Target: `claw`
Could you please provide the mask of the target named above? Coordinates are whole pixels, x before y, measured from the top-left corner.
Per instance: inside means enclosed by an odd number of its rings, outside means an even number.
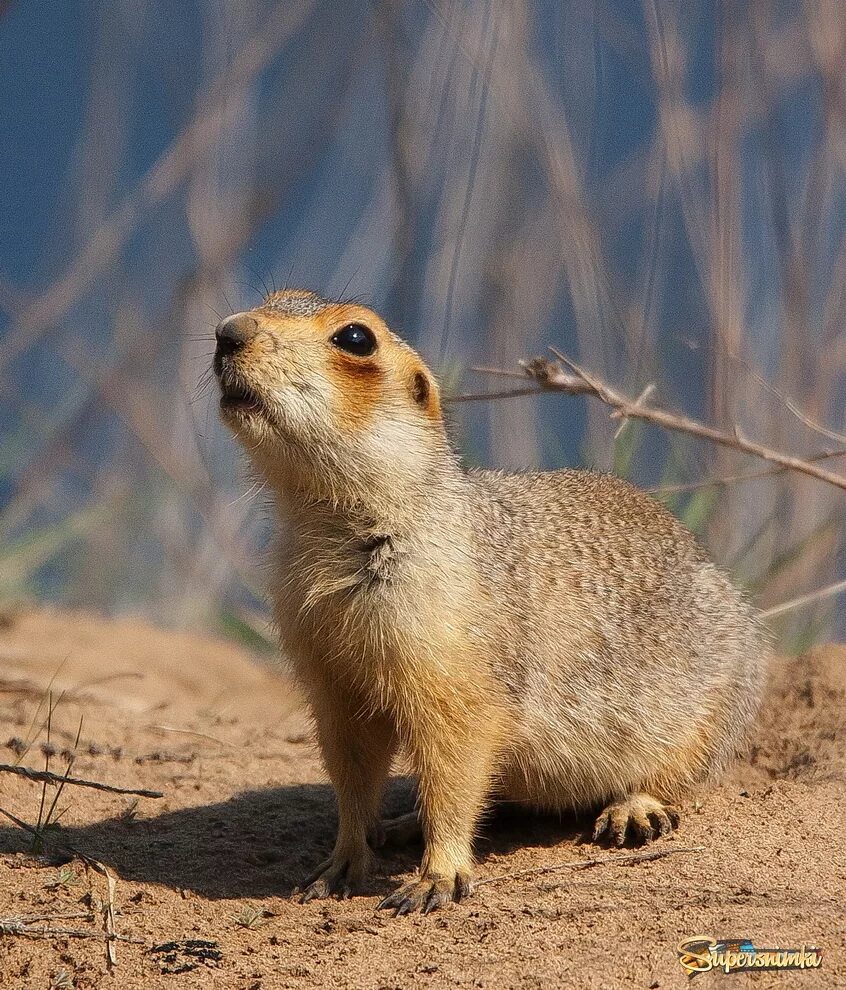
[[[292,893],[292,897],[304,905],[316,899],[326,898],[334,894],[342,901],[351,898],[355,889],[366,875],[366,869],[361,862],[347,858],[338,859],[332,858],[325,861],[298,887]]]
[[[458,874],[456,878],[456,883],[455,900],[458,901],[464,900],[472,895],[474,887],[471,876],[464,874]]]
[[[426,899],[422,909],[423,915],[428,914],[435,910],[448,904],[453,898],[449,893],[433,888]]]
[[[659,812],[652,812],[649,816],[649,821],[653,827],[654,833],[661,837],[665,836],[671,833],[673,828],[670,818],[663,810]]]
[[[670,834],[678,825],[680,818],[675,808],[666,807],[648,794],[641,793],[632,795],[625,799],[608,805],[597,818],[593,832],[593,842],[605,837],[609,843],[621,848],[628,839],[631,844],[643,844]]]
[[[327,896],[328,892],[325,884],[321,884],[316,882],[307,887],[300,897],[300,903],[307,904],[313,900],[323,898]]]
[[[425,915],[450,903],[468,897],[472,890],[470,877],[463,874],[457,874],[451,880],[445,877],[425,877],[402,887],[385,897],[378,905],[378,909],[393,909],[395,918],[420,910]]]
[[[597,817],[592,835],[592,840],[596,843],[607,829],[609,824],[609,818],[610,818],[608,810],[606,809]]]

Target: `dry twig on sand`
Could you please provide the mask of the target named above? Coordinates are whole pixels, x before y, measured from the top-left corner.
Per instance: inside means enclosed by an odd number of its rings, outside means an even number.
[[[605,857],[554,864],[534,868],[530,868],[477,881],[476,886],[489,884],[531,876],[538,876],[553,872],[564,870],[578,870],[607,865],[629,865],[634,863],[651,861],[677,854],[700,852],[705,850],[704,846],[696,847],[674,847],[624,855],[614,855]]]
[[[64,775],[58,775],[48,771],[39,771],[28,767],[0,764],[0,771],[25,777],[31,781],[52,783],[62,785],[67,784],[91,788],[105,792],[151,798],[160,798],[164,796],[162,792],[140,789],[123,788]]]

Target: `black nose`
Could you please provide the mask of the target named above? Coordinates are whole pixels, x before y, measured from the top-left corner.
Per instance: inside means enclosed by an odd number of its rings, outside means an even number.
[[[224,320],[216,327],[215,334],[217,342],[217,354],[221,356],[231,355],[240,349],[249,341],[256,331],[258,324],[254,317],[246,313],[238,313]]]

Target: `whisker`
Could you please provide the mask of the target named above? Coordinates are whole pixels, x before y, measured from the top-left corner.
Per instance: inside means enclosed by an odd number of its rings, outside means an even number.
[[[265,280],[262,276],[249,265],[245,261],[245,266],[251,274],[261,282],[264,289],[264,297],[266,298],[270,293],[269,289]]]
[[[228,504],[227,508],[231,508],[243,500],[252,501],[260,495],[267,485],[267,481],[253,483],[253,486],[244,493],[236,498]]]

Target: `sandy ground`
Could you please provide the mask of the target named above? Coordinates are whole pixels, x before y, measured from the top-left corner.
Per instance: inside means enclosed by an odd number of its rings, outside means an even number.
[[[530,870],[535,872],[481,885],[473,899],[438,914],[395,919],[375,910],[377,900],[414,870],[419,849],[386,854],[367,894],[347,902],[294,903],[287,895],[331,846],[335,819],[332,795],[321,772],[297,698],[283,678],[264,670],[229,644],[156,630],[135,621],[107,622],[87,616],[43,612],[4,617],[0,631],[0,763],[20,762],[42,769],[45,758],[46,691],[50,683],[56,706],[51,725],[51,768],[62,771],[83,719],[73,774],[118,786],[162,790],[163,799],[135,798],[68,786],[59,797],[60,826],[47,835],[105,864],[115,876],[115,929],[130,940],[116,942],[117,966],[108,972],[100,903],[107,895],[105,880],[77,859],[65,864],[32,854],[29,836],[9,822],[0,826],[0,929],[12,919],[28,919],[31,926],[86,931],[98,937],[0,935],[0,988],[209,988],[352,987],[363,988],[455,987],[680,987],[688,984],[675,952],[679,940],[699,934],[752,940],[764,946],[818,945],[825,952],[822,971],[697,976],[697,987],[728,979],[734,987],[846,987],[846,730],[846,647],[825,647],[779,668],[750,761],[738,766],[719,789],[685,805],[680,831],[651,848],[704,847],[651,861],[539,872],[540,867],[619,855],[579,841],[587,824],[511,811],[493,816],[479,845],[480,880]],[[0,806],[30,824],[38,819],[42,786],[0,773]],[[387,801],[398,812],[412,801],[407,781],[397,779]]]

